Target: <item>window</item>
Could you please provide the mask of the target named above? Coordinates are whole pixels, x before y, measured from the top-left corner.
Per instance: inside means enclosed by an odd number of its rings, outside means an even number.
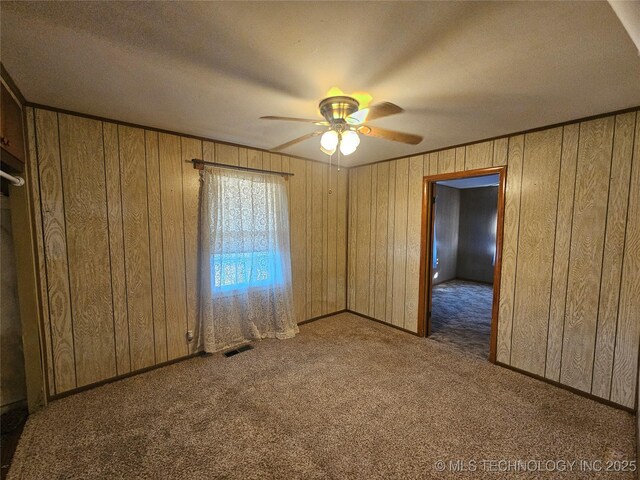
[[[215,352],[249,340],[265,338],[290,338],[298,331],[293,310],[293,295],[291,283],[289,217],[287,185],[283,177],[267,174],[206,167],[201,173],[200,218],[200,270],[199,315],[204,349],[208,352]]]
[[[284,282],[282,250],[283,246],[280,240],[283,234],[288,236],[288,229],[281,220],[283,204],[280,200],[282,194],[286,195],[286,188],[274,183],[263,175],[251,176],[227,173],[218,177],[215,209],[212,210],[212,223],[215,227],[213,247],[210,258],[212,292],[224,295],[263,288],[271,288]],[[288,215],[285,202],[284,213]]]
[[[284,279],[282,269],[282,262],[278,252],[262,251],[260,252],[214,253],[211,258],[212,282],[212,290],[222,292],[240,289],[247,289],[253,287],[262,287],[282,283]]]

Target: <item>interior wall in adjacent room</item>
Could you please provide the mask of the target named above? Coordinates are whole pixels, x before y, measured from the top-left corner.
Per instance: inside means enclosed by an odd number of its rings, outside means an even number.
[[[351,310],[417,333],[420,256],[422,176],[507,165],[503,250],[498,323],[497,361],[631,408],[635,406],[640,318],[640,126],[637,110],[416,156],[352,168],[349,177],[349,260],[348,305]]]
[[[435,225],[437,240],[437,265],[433,271],[439,275],[432,280],[434,285],[454,279],[456,275],[458,260],[459,236],[460,200],[461,190],[443,185],[436,184],[435,188],[436,198],[436,206]]]
[[[460,196],[457,262],[456,278],[486,283],[493,283],[495,252],[498,187],[460,188]]]
[[[325,164],[250,149],[42,109],[26,109],[38,244],[38,256],[44,312],[45,348],[49,395],[54,395],[195,353],[197,344],[186,340],[187,329],[197,331],[199,173],[190,162],[192,158],[295,174],[288,182],[295,315],[298,322],[345,309],[346,293],[347,170],[331,169]]]
[[[0,237],[1,252],[0,313],[0,408],[1,413],[26,404],[26,391],[24,358],[22,340],[22,330],[18,300],[17,276],[9,197],[0,193],[0,216],[1,220]]]

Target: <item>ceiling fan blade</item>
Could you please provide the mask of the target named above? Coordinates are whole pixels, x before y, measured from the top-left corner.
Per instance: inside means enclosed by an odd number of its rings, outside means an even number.
[[[263,116],[259,119],[273,120],[290,121],[308,123],[312,123],[318,125],[328,125],[329,122],[310,119],[298,118],[292,117],[270,116]]]
[[[307,134],[285,143],[275,147],[270,150],[273,151],[280,151],[285,149],[291,146],[309,139],[321,135],[325,132],[321,131],[316,131],[311,133]]]
[[[404,111],[401,107],[389,102],[381,102],[366,108],[359,110],[346,118],[347,123],[354,125],[360,124],[366,121],[369,121],[389,116],[400,113]]]
[[[413,145],[417,145],[423,140],[422,136],[400,132],[377,127],[362,125],[356,130],[363,135],[388,140],[409,144]]]

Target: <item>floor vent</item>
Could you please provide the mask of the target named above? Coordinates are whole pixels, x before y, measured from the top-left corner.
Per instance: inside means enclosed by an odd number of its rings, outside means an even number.
[[[239,347],[235,349],[224,352],[224,356],[227,357],[231,357],[245,351],[253,349],[252,345],[247,344]]]

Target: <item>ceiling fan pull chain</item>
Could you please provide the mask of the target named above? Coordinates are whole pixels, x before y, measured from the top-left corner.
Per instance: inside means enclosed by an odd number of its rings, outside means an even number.
[[[329,157],[329,181],[328,179],[329,186],[328,193],[331,194],[332,194],[332,188],[331,176],[332,162],[332,158],[333,154],[332,153]]]

